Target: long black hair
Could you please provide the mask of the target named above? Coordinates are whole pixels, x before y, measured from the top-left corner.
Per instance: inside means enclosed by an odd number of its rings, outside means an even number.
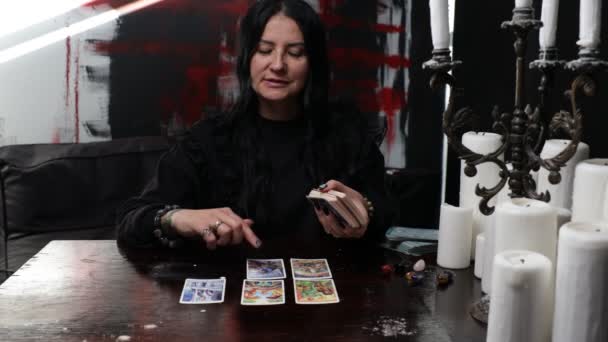
[[[242,159],[242,189],[238,202],[243,215],[258,217],[258,223],[264,223],[273,209],[268,207],[270,201],[266,200],[273,190],[270,163],[261,143],[256,123],[259,107],[258,96],[252,88],[250,69],[251,59],[256,52],[262,35],[269,20],[275,15],[282,14],[294,20],[302,33],[309,67],[306,83],[300,97],[301,109],[308,126],[307,142],[308,168],[315,181],[319,180],[315,165],[312,165],[314,160],[312,143],[316,135],[323,134],[327,117],[329,85],[329,67],[325,28],[318,15],[312,7],[303,0],[259,0],[252,5],[240,22],[238,41],[238,54],[236,66],[236,73],[239,83],[239,96],[225,118],[233,129],[233,141]]]

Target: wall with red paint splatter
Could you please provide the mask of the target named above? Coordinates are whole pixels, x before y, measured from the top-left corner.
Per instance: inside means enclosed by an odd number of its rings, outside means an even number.
[[[0,93],[11,94],[12,104],[0,104],[0,136],[6,143],[81,142],[145,135],[177,135],[208,113],[230,105],[238,94],[234,69],[235,34],[239,17],[245,12],[251,0],[202,1],[198,0],[159,0],[155,3],[117,19],[0,65],[0,77],[5,85],[0,88]],[[353,99],[362,110],[378,114],[379,123],[387,129],[382,149],[389,167],[405,167],[408,141],[408,89],[410,80],[411,0],[309,0],[328,27],[330,52],[332,63],[332,95]],[[121,11],[138,0],[93,0],[76,9],[27,30],[10,42],[0,36],[0,49],[9,46],[20,39],[24,41],[111,11]],[[19,89],[6,89],[6,79],[15,79]],[[18,79],[27,70],[29,80]]]

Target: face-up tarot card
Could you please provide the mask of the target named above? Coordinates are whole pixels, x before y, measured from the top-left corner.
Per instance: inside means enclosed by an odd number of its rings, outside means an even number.
[[[285,304],[284,280],[249,280],[245,279],[243,283],[241,302],[242,305],[270,305]]]
[[[220,303],[224,302],[226,279],[223,277],[218,279],[186,279],[180,299],[180,303],[185,304],[201,304]]]
[[[292,257],[291,262],[292,274],[294,279],[312,279],[333,278],[330,270],[326,259],[293,259]]]
[[[286,278],[286,273],[284,263],[282,259],[247,259],[247,279],[281,279]]]
[[[297,304],[323,304],[338,303],[339,299],[333,279],[318,279],[310,280],[294,279],[294,285],[295,299]]]

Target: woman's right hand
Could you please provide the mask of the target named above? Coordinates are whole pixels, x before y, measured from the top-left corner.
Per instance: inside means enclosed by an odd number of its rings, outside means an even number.
[[[243,239],[256,248],[261,247],[261,241],[256,235],[252,229],[253,221],[250,219],[243,219],[234,213],[231,209],[227,208],[201,209],[194,210],[190,209],[178,209],[171,217],[171,228],[178,234],[184,237],[190,237],[201,236],[204,240],[208,249],[213,250],[218,246],[235,245],[242,243]],[[217,224],[218,222],[222,222],[215,230],[210,228]]]

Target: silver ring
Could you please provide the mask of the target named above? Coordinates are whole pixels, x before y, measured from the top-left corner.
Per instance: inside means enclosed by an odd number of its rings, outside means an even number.
[[[209,225],[208,228],[212,233],[216,234],[218,229],[224,222],[220,220],[219,220],[214,223]]]

